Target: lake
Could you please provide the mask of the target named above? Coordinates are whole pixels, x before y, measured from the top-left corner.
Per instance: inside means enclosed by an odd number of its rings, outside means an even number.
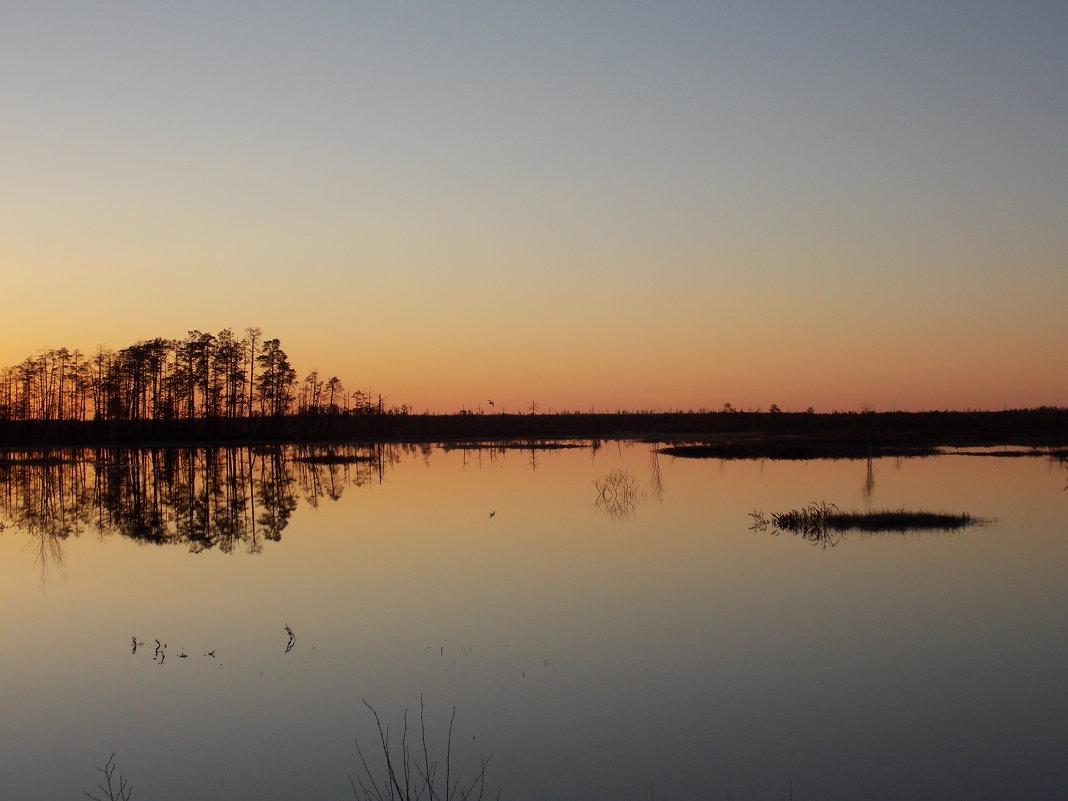
[[[657,457],[653,444],[608,441],[555,449],[412,446],[65,452],[9,455],[0,465],[0,599],[5,610],[0,784],[10,799],[60,799],[95,792],[108,756],[133,784],[135,801],[353,798],[350,782],[362,774],[356,739],[381,777],[373,705],[398,746],[407,709],[410,742],[417,742],[422,707],[431,760],[444,758],[453,709],[452,775],[474,778],[485,755],[487,796],[505,799],[1044,799],[1068,797],[1068,493],[1066,464],[1051,458],[951,454],[905,460],[727,461]],[[849,508],[902,508],[968,513],[991,522],[953,532],[845,533],[827,542],[751,528],[753,511],[780,512],[817,500]]]

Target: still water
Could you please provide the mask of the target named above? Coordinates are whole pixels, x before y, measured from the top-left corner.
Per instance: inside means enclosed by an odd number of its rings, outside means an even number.
[[[608,442],[567,449],[346,448],[327,453],[292,449],[90,452],[8,455],[0,467],[0,575],[4,646],[1,667],[0,787],[9,799],[74,799],[95,788],[109,754],[133,784],[135,801],[353,798],[348,778],[361,772],[353,740],[375,755],[374,705],[397,743],[405,710],[414,729],[422,702],[430,750],[443,756],[454,707],[452,770],[472,777],[490,754],[486,786],[505,799],[788,799],[1047,799],[1068,797],[1068,499],[1066,466],[1050,458],[949,455],[907,460],[775,462],[659,459],[649,444]],[[994,522],[954,533],[844,534],[834,545],[749,529],[751,511],[781,512],[815,500],[850,508],[901,508],[970,513]]]

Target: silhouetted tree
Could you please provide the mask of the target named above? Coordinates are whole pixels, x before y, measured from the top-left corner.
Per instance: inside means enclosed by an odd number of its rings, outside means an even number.
[[[319,379],[319,375],[317,370],[312,370],[305,378],[302,384],[299,411],[303,413],[313,413],[318,411],[319,399],[322,390],[323,384]]]
[[[255,391],[255,367],[258,354],[257,349],[257,345],[263,333],[259,327],[249,327],[245,329],[247,337],[247,343],[246,352],[248,368],[248,391],[247,398],[248,418],[253,416],[253,406]]]
[[[341,381],[337,376],[333,376],[326,382],[327,400],[327,408],[329,412],[336,413],[339,411],[337,403],[338,400],[345,397],[344,388]]]
[[[293,387],[296,381],[296,372],[291,366],[279,340],[275,338],[264,342],[260,354],[256,360],[261,368],[257,383],[260,395],[261,413],[280,417],[287,411],[292,400]]]
[[[222,402],[221,412],[224,417],[233,418],[238,417],[244,395],[244,382],[243,357],[245,346],[243,342],[237,339],[231,329],[227,328],[220,331],[216,339],[216,374],[221,382],[220,394]]]
[[[261,329],[249,327],[241,339],[228,327],[216,335],[192,329],[181,339],[157,338],[139,341],[115,351],[101,345],[90,358],[71,348],[44,349],[13,366],[0,369],[0,422],[45,421],[63,424],[86,421],[138,423],[137,427],[96,427],[91,435],[113,437],[150,432],[155,435],[168,431],[158,423],[175,423],[173,431],[192,430],[178,422],[222,418],[227,420],[258,415],[279,418],[292,412],[339,415],[350,413],[349,397],[338,376],[323,382],[315,369],[298,385],[296,373],[277,338],[263,341]],[[354,393],[355,411],[361,414],[383,413],[384,396],[367,391]],[[267,432],[271,427],[247,426],[244,431]],[[198,426],[197,435],[207,430]]]

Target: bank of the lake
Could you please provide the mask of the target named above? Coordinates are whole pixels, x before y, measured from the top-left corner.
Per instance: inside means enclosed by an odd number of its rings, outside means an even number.
[[[859,457],[902,449],[909,451],[946,445],[960,446],[1010,444],[1054,447],[1068,445],[1068,408],[1045,407],[1036,409],[996,411],[853,412],[809,412],[691,411],[657,412],[498,414],[324,414],[166,420],[0,420],[0,448],[63,446],[155,446],[166,445],[292,443],[318,441],[444,442],[469,440],[598,438],[603,439],[637,439],[681,443],[729,440],[737,457],[767,456],[768,441],[777,440],[779,449],[796,449],[800,459],[839,454]]]

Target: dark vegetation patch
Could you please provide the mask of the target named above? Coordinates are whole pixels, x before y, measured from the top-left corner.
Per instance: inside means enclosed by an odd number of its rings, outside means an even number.
[[[1028,449],[1009,449],[1003,450],[969,451],[958,450],[952,451],[953,455],[984,457],[1018,458],[1029,457],[1041,457],[1057,459],[1062,461],[1068,459],[1068,449],[1062,448],[1032,448]]]
[[[547,451],[569,449],[581,449],[590,447],[590,442],[570,440],[564,441],[515,440],[507,441],[470,441],[445,443],[441,446],[443,450],[466,450],[470,449],[505,450],[520,450],[524,451],[539,450]]]
[[[334,442],[400,442],[549,441],[565,439],[637,439],[674,444],[714,444],[713,440],[737,443],[773,438],[795,439],[807,443],[812,453],[822,448],[828,458],[864,458],[869,440],[881,455],[893,455],[899,447],[914,455],[916,448],[996,446],[1049,447],[1065,450],[1068,445],[1068,409],[1050,408],[988,412],[842,412],[820,413],[714,411],[503,414],[413,414],[364,406],[346,411],[222,418],[212,417],[135,420],[118,419],[58,420],[14,419],[0,411],[0,447],[172,445],[209,442],[250,445],[266,443]],[[777,458],[822,458],[797,455]]]
[[[855,530],[873,532],[902,532],[916,530],[939,530],[952,531],[983,524],[987,521],[965,513],[945,513],[899,509],[862,512],[851,511],[832,514],[826,520],[827,528],[838,531]]]
[[[958,531],[968,527],[988,524],[989,520],[978,518],[966,513],[948,513],[900,509],[894,510],[842,511],[836,505],[824,502],[814,502],[804,507],[780,513],[771,513],[770,518],[760,511],[750,513],[753,523],[750,530],[778,532],[783,531],[799,535],[814,542],[828,542],[833,545],[835,536],[848,531],[875,533],[921,531]]]
[[[938,453],[938,448],[928,445],[885,444],[861,438],[827,438],[780,436],[776,437],[759,437],[693,444],[674,444],[660,448],[659,453],[685,458],[804,460],[828,458],[835,459],[859,459],[900,456],[908,457],[933,455]]]
[[[18,457],[0,456],[0,466],[4,467],[11,466],[42,466],[46,467],[69,463],[71,460],[56,456],[24,457]]]
[[[293,461],[303,463],[325,465],[335,465],[365,463],[374,461],[373,457],[368,455],[350,454],[324,453],[326,454],[317,454],[297,456],[293,457]]]

